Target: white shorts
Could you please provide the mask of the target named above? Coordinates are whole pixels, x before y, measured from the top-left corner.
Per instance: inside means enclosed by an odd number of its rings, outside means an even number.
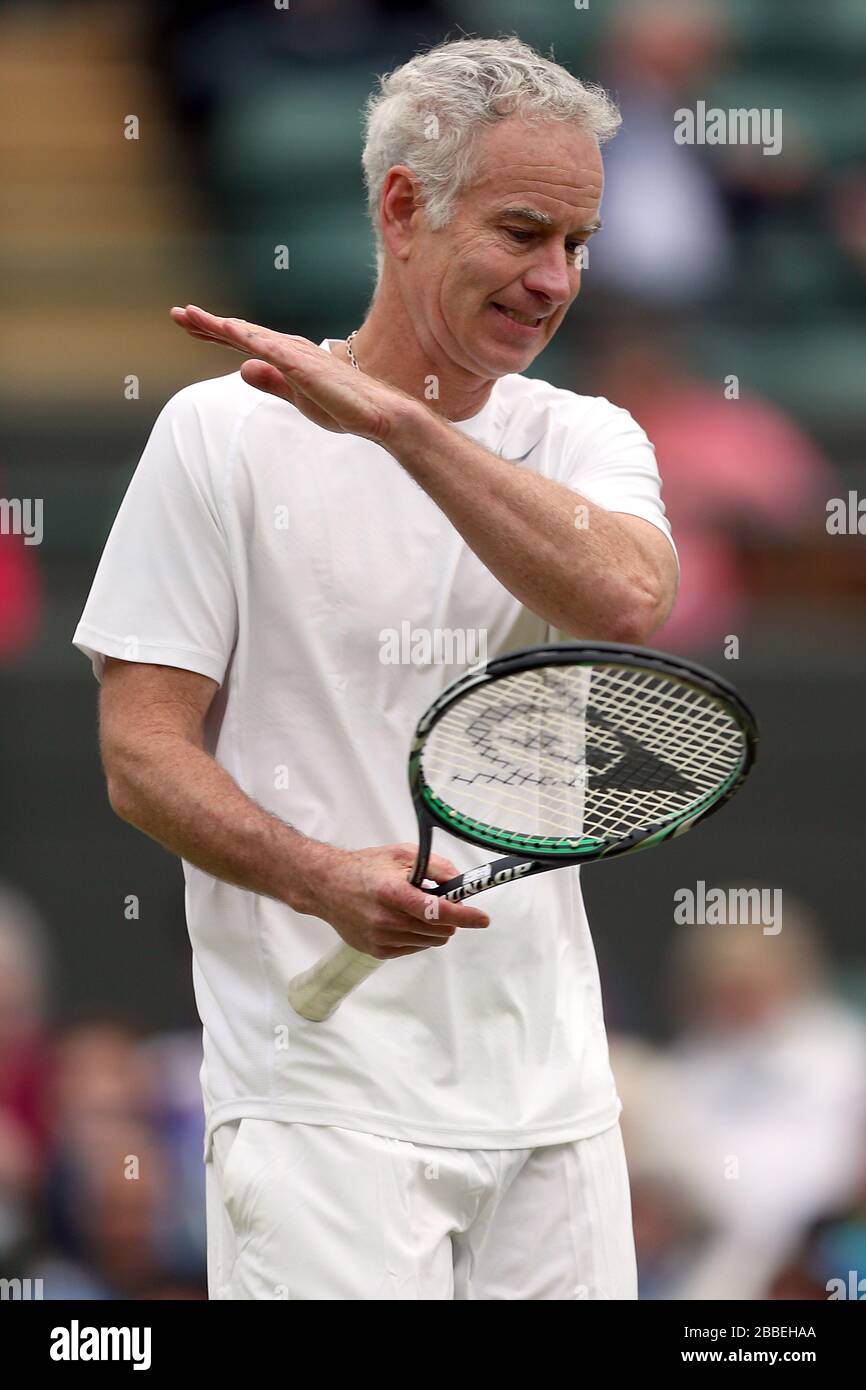
[[[249,1300],[554,1300],[638,1298],[628,1175],[619,1124],[594,1137],[530,1149],[473,1150],[424,1145],[340,1127],[244,1118],[218,1127],[206,1169],[209,1298]]]

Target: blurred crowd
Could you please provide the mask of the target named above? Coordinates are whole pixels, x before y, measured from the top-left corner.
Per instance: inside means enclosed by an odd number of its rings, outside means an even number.
[[[682,578],[675,610],[653,643],[665,650],[699,651],[741,631],[759,594],[747,558],[752,545],[806,552],[819,543],[826,499],[838,489],[836,470],[805,426],[778,401],[769,401],[741,371],[745,354],[733,351],[725,375],[710,376],[690,359],[690,332],[703,316],[724,318],[728,310],[742,313],[756,231],[792,220],[823,227],[827,255],[842,254],[846,219],[836,216],[837,197],[847,178],[860,188],[864,169],[828,173],[817,158],[794,111],[785,111],[785,159],[767,158],[757,145],[731,144],[712,148],[673,142],[672,112],[693,106],[735,62],[736,34],[725,6],[698,0],[642,0],[613,7],[603,47],[606,81],[616,93],[623,115],[623,128],[605,152],[604,233],[591,250],[589,286],[598,296],[589,388],[629,410],[653,441],[663,480],[663,495],[679,551]],[[805,279],[781,292],[772,318],[805,300]],[[863,587],[862,559],[852,586]],[[761,329],[761,305],[755,307],[756,328]]]
[[[202,1299],[207,1296],[204,1217],[203,1120],[198,1075],[201,1059],[200,1031],[138,1037],[120,1020],[96,1018],[59,1028],[51,1023],[62,983],[52,976],[47,932],[28,901],[9,888],[0,888],[0,1278],[41,1280],[29,1287],[46,1299]]]
[[[866,1296],[866,1013],[841,994],[822,951],[820,925],[805,906],[786,893],[782,930],[770,936],[758,925],[732,922],[675,927],[666,972],[666,1006],[675,1029],[666,1045],[654,1047],[636,1038],[613,1033],[611,1058],[623,1107],[622,1123],[630,1170],[642,1299],[731,1300],[826,1299],[862,1280]]]
[[[666,1002],[676,1026],[668,1043],[657,1046],[613,1030],[610,1056],[624,1108],[622,1122],[631,1178],[641,1299],[759,1300],[848,1298],[866,1275],[866,1016],[837,996],[822,956],[819,928],[803,905],[788,902],[781,931],[769,936],[750,924],[672,928]],[[37,1280],[44,1299],[174,1299],[206,1297],[201,1101],[198,1089],[199,1033],[136,1037],[120,1023],[97,1019],[60,1029],[52,1027],[48,998],[50,963],[43,927],[25,899],[6,888],[0,892],[0,1277]]]
[[[825,499],[837,491],[832,468],[804,430],[778,406],[751,393],[745,399],[727,400],[717,384],[704,381],[688,364],[686,350],[677,343],[678,330],[653,317],[632,313],[628,321],[600,331],[592,370],[595,391],[628,410],[645,429],[663,469],[663,498],[676,542],[680,564],[680,586],[674,610],[664,626],[653,635],[652,645],[666,651],[697,652],[710,647],[718,654],[726,635],[743,633],[757,594],[748,559],[750,545],[772,554],[773,545],[794,547],[823,524]]]

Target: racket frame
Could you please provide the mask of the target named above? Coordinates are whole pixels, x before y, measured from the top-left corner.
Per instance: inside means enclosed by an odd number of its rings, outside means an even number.
[[[467,672],[452,683],[426,711],[415,730],[410,750],[409,783],[419,831],[419,848],[410,882],[421,887],[432,846],[432,832],[435,826],[474,846],[511,850],[509,855],[424,891],[454,900],[471,895],[470,884],[474,877],[502,875],[501,882],[550,869],[627,855],[682,834],[713,814],[737,792],[750,771],[757,753],[758,729],[754,715],[737,690],[716,673],[700,665],[652,649],[621,643],[570,642],[532,646],[493,659],[481,669]],[[662,823],[636,829],[627,836],[604,841],[589,835],[574,849],[544,847],[544,837],[519,837],[461,816],[456,821],[439,809],[444,803],[431,792],[423,774],[422,755],[427,739],[438,722],[469,690],[519,673],[556,666],[591,666],[599,663],[654,671],[693,690],[699,689],[726,710],[732,710],[744,736],[744,756],[727,781],[684,809],[680,815]],[[527,861],[534,867],[517,875],[516,866]],[[463,822],[472,825],[472,834],[463,828]],[[525,852],[518,844],[519,839],[526,839]]]

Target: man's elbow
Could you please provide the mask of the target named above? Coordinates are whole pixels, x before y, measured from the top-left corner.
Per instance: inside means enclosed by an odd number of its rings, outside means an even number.
[[[615,624],[616,632],[609,640],[625,644],[638,646],[646,644],[652,635],[661,625],[664,620],[663,611],[657,607],[636,606],[622,612]]]
[[[673,605],[673,595],[669,594],[661,584],[647,581],[630,589],[622,595],[616,606],[608,615],[604,640],[635,646],[645,645],[666,620]]]
[[[125,821],[129,821],[129,803],[126,789],[123,783],[117,778],[107,775],[106,782],[108,802],[113,812],[121,819]]]
[[[640,646],[645,644],[654,628],[641,621],[637,615],[621,614],[605,625],[601,640],[621,644],[633,646]]]
[[[103,764],[106,781],[107,798],[112,811],[122,820],[131,822],[134,814],[134,800],[128,778],[122,773],[117,761],[106,758],[103,753]]]

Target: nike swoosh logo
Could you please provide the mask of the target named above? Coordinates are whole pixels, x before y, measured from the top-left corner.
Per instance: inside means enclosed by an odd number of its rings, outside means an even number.
[[[508,458],[502,454],[498,455],[505,461],[510,462],[521,462],[525,461],[538,445],[536,443],[522,455],[515,458]]]

